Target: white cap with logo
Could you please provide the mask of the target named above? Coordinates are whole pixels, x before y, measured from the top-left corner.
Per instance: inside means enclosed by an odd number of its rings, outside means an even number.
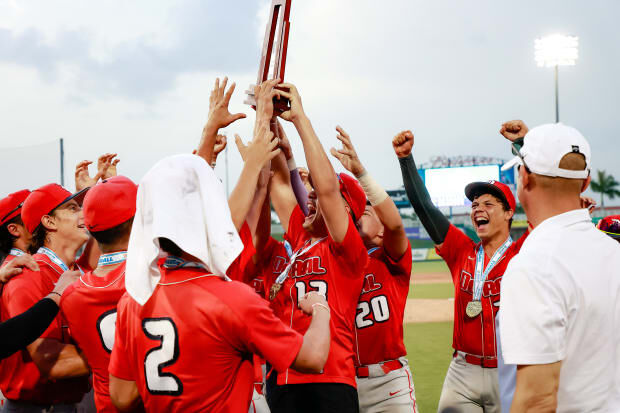
[[[526,134],[523,145],[519,151],[520,154],[502,166],[502,170],[506,170],[516,165],[524,165],[533,173],[553,177],[560,177],[574,179],[586,179],[589,175],[591,154],[590,145],[582,134],[574,128],[560,123],[555,124],[545,124],[532,129]],[[562,158],[568,153],[579,153],[585,157],[586,165],[585,170],[568,170],[559,167]]]

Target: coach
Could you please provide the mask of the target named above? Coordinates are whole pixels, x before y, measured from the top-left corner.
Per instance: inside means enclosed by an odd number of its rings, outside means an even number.
[[[560,124],[549,124],[528,131],[521,149],[514,148],[517,156],[512,162],[519,164],[518,195],[529,220],[534,228],[519,253],[508,266],[501,289],[502,309],[499,316],[502,353],[505,364],[517,365],[516,387],[510,411],[518,413],[527,411],[588,412],[620,412],[614,375],[618,372],[620,305],[618,298],[620,294],[620,250],[617,243],[595,228],[586,209],[581,208],[580,195],[590,184],[590,145],[576,129]]]

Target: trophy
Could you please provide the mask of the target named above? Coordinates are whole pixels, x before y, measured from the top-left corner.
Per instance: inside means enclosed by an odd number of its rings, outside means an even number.
[[[273,53],[273,75],[269,78],[278,78],[283,80],[284,78],[290,24],[289,20],[291,0],[272,0],[269,17],[266,28],[258,74],[257,79],[257,85],[268,79],[271,62]],[[280,99],[274,99],[274,109],[281,112],[289,109],[289,103],[288,99],[282,98]],[[255,85],[250,85],[248,90],[246,90],[247,97],[244,103],[256,108],[256,102],[254,94]]]

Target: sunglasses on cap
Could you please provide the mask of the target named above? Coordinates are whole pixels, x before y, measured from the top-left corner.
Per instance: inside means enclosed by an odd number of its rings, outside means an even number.
[[[527,173],[531,173],[530,169],[527,165],[522,154],[520,152],[520,148],[513,142],[511,145],[511,150],[514,155],[518,157],[521,161],[523,166],[524,166]],[[520,164],[519,167],[521,166]]]

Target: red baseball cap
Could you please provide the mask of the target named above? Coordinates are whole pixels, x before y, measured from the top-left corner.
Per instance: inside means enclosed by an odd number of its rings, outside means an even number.
[[[611,237],[620,241],[620,215],[611,215],[603,218],[598,222],[597,227],[600,230]]]
[[[362,215],[365,209],[367,200],[365,193],[358,181],[346,173],[337,174],[340,186],[340,191],[343,197],[344,197],[352,212],[354,221],[357,221]]]
[[[6,197],[0,200],[0,226],[3,225],[14,218],[20,214],[23,204],[25,200],[31,192],[28,190],[21,190],[10,194]]]
[[[52,183],[41,187],[32,192],[25,200],[22,209],[22,220],[27,230],[31,233],[41,224],[41,218],[48,214],[61,205],[73,199],[74,199],[81,205],[83,199],[89,187],[73,194],[58,184]]]
[[[89,231],[96,232],[107,230],[121,224],[134,217],[136,209],[136,202],[138,186],[128,178],[123,176],[115,176],[98,183],[89,190],[84,199],[83,205],[84,219],[85,224]]]
[[[495,180],[484,182],[475,182],[468,184],[465,188],[465,195],[471,202],[477,197],[483,194],[490,194],[506,202],[512,211],[516,211],[516,202],[513,194],[511,190],[507,185]]]

